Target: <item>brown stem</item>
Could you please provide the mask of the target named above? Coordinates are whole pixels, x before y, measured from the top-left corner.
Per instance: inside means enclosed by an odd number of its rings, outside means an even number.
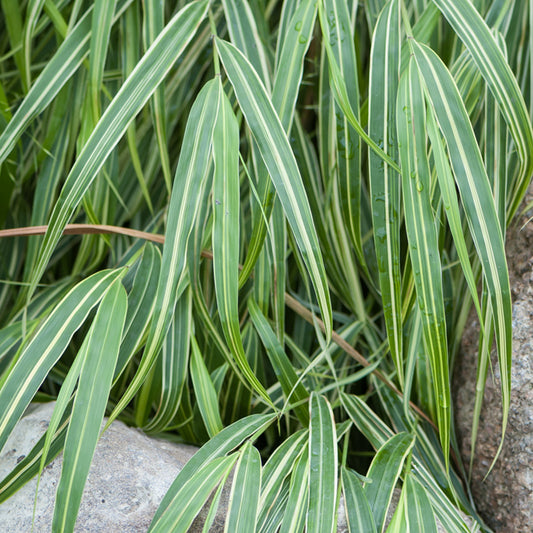
[[[285,292],[285,304],[308,322],[312,324],[316,321],[322,332],[325,332],[325,326],[322,320],[315,315],[291,296]],[[364,367],[370,366],[370,362],[335,331],[333,329],[332,336],[332,340],[349,355]],[[380,370],[373,370],[372,373],[390,389],[401,398],[404,398],[402,393]],[[428,422],[438,431],[437,427],[429,417],[416,405],[410,400],[409,404],[415,412]]]
[[[81,224],[67,224],[63,231],[63,235],[96,234],[118,234],[151,241],[159,243],[164,243],[164,236],[132,229],[107,225]],[[29,227],[23,227],[4,230],[0,230],[0,238],[5,237],[27,236],[38,235],[44,235],[49,226],[31,226]]]

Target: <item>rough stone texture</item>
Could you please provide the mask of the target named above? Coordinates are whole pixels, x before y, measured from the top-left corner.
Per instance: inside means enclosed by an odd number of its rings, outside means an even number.
[[[533,531],[533,221],[528,221],[533,214],[531,210],[509,229],[507,236],[507,253],[513,298],[513,345],[512,390],[509,420],[503,451],[491,474],[483,481],[498,448],[501,424],[500,374],[495,351],[491,355],[495,378],[494,383],[490,373],[487,380],[473,467],[471,489],[479,511],[493,529],[502,533],[528,532]],[[470,433],[474,402],[479,321],[473,312],[463,338],[462,349],[454,375],[455,413],[463,459],[468,466],[470,454]],[[530,188],[525,206],[533,199],[533,188]]]
[[[176,445],[147,437],[139,431],[128,427],[120,422],[114,422],[101,438],[97,446],[87,481],[77,521],[76,533],[136,533],[146,531],[161,500],[183,465],[190,459],[197,449],[191,446]],[[47,428],[54,404],[40,405],[21,420],[11,435],[0,457],[0,480],[16,465],[18,459],[28,453]],[[33,479],[12,497],[0,506],[0,532],[5,533],[21,533],[30,531],[36,479]],[[40,483],[34,532],[44,533],[51,530],[56,487],[60,476],[62,460],[60,454],[44,471]]]

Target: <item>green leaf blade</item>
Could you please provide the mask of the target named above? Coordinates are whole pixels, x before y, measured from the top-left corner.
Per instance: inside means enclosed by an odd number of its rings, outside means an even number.
[[[286,510],[281,527],[280,533],[296,533],[302,531],[305,525],[305,521],[308,508],[308,495],[309,491],[308,482],[308,476],[309,464],[308,449],[305,448],[295,464],[291,475],[290,490]]]
[[[154,416],[145,427],[145,431],[150,432],[164,431],[171,424],[179,409],[183,391],[187,385],[192,327],[192,293],[190,289],[184,292],[176,303],[175,313],[162,348],[162,353],[157,362],[161,370],[161,384],[157,410]]]
[[[264,345],[271,362],[273,368],[279,380],[284,393],[291,403],[302,402],[308,399],[309,395],[306,388],[298,379],[298,377],[291,363],[271,327],[254,300],[251,297],[248,301],[248,309],[254,325],[258,332]],[[308,425],[309,419],[309,412],[305,405],[294,407],[302,424]]]
[[[468,49],[500,107],[514,139],[519,154],[521,171],[510,203],[509,216],[513,217],[524,195],[533,172],[533,131],[528,110],[524,101],[521,90],[511,69],[489,28],[472,3],[465,0],[434,0],[436,4]]]
[[[151,527],[155,527],[163,514],[177,494],[184,483],[193,476],[196,471],[214,459],[225,455],[241,444],[245,440],[255,434],[264,431],[271,423],[274,417],[271,415],[259,415],[255,414],[241,419],[225,428],[213,438],[209,441],[191,458],[180,472],[175,480],[167,492],[154,516]]]
[[[206,503],[210,495],[217,485],[227,477],[237,459],[237,454],[227,457],[218,457],[205,464],[181,486],[172,502],[156,523],[152,523],[148,533],[165,533],[169,532],[180,533],[187,533],[195,517]]]
[[[375,153],[369,149],[369,176],[374,240],[377,260],[381,293],[389,346],[401,386],[403,386],[404,372],[402,336],[400,248],[400,187],[397,173]],[[396,152],[397,138],[395,125],[400,55],[400,37],[399,14],[400,6],[398,0],[390,0],[379,16],[374,32],[371,55],[369,98],[369,136],[394,160],[397,156]]]
[[[89,77],[89,87],[93,120],[97,121],[100,116],[100,96],[106,59],[108,50],[108,45],[115,7],[115,1],[103,0],[96,0],[94,4],[94,9],[92,15],[90,50]]]
[[[359,480],[353,471],[343,467],[342,470],[342,483],[344,498],[346,516],[350,533],[354,533],[362,531],[370,533],[377,533],[377,531],[373,516],[367,498]]]
[[[441,264],[437,235],[431,202],[431,181],[427,150],[424,96],[417,69],[411,62],[400,83],[397,112],[398,137],[402,139],[400,151],[402,174],[401,173],[406,228],[417,296],[417,302],[422,318],[425,344],[431,363],[437,406],[439,434],[447,465],[451,426],[451,399],[448,368],[448,353]]]
[[[442,62],[431,49],[412,41],[415,60],[424,83],[426,98],[430,103],[441,131],[447,143],[450,159],[472,237],[481,262],[493,310],[499,361],[502,379],[501,383],[503,411],[502,439],[505,433],[510,403],[512,340],[512,319],[511,296],[506,258],[502,233],[487,175],[473,129],[457,89],[450,74]]]
[[[118,280],[111,286],[101,302],[92,327],[89,333],[90,337],[81,371],[78,389],[72,411],[71,420],[66,438],[62,470],[58,486],[52,529],[69,532],[73,531],[86,479],[99,436],[100,426],[103,419],[119,349],[127,308],[126,292]]]
[[[161,160],[161,166],[168,192],[170,193],[172,184],[169,156],[167,145],[167,128],[165,94],[165,87],[161,84],[154,92],[153,96],[150,101],[151,112],[156,134],[157,143]],[[142,3],[144,8],[143,31],[143,37],[144,43],[146,50],[154,42],[158,35],[164,28],[164,2],[156,0],[148,0]]]
[[[361,148],[360,137],[340,108],[339,104],[335,103],[336,154],[335,163],[343,221],[360,263],[366,269],[361,232]],[[350,16],[348,4],[342,0],[323,0],[328,29],[329,41],[339,68],[339,72],[345,82],[350,105],[357,119],[360,119],[360,100],[358,73],[353,31],[350,26]]]
[[[264,531],[274,521],[273,516],[276,510],[276,506],[282,504],[284,499],[284,490],[286,487],[288,475],[290,476],[294,464],[302,455],[308,447],[308,430],[302,430],[292,435],[283,442],[274,452],[270,457],[263,469],[260,503],[259,502],[258,531]],[[308,467],[305,474],[307,483],[308,473]]]
[[[258,508],[259,495],[261,484],[261,458],[257,449],[247,442],[243,448],[236,466],[230,495],[229,504],[224,531],[228,533],[254,533]]]
[[[63,352],[74,334],[82,324],[91,310],[101,299],[110,285],[122,275],[121,271],[107,270],[94,274],[77,285],[66,295],[40,327],[31,341],[25,346],[16,363],[7,375],[1,386],[0,393],[0,404],[4,407],[0,419],[0,450],[3,446],[14,426],[37,391],[40,385]]]
[[[182,149],[176,170],[172,196],[170,201],[161,268],[153,312],[155,319],[151,322],[143,358],[135,376],[109,419],[114,419],[129,402],[141,386],[158,355],[170,326],[178,294],[179,282],[184,272],[187,248],[204,186],[205,177],[211,161],[204,155],[210,153],[213,131],[218,109],[218,90],[216,80],[211,80],[202,88],[192,107],[187,122]]]
[[[240,199],[239,188],[239,137],[237,120],[219,79],[218,85],[220,105],[213,138],[214,179],[213,192],[213,233],[212,237],[214,278],[218,310],[225,337],[241,371],[251,386],[272,406],[270,397],[250,367],[245,354],[240,329],[240,322],[238,310],[238,279]]]
[[[334,532],[337,519],[336,515],[337,473],[337,444],[336,433],[333,415],[330,405],[325,398],[314,393],[310,397],[310,425],[309,448],[309,506],[307,516],[307,532],[320,533]]]
[[[372,481],[365,484],[364,490],[372,512],[376,526],[378,531],[382,531],[386,516],[387,510],[391,502],[393,491],[402,469],[405,460],[414,444],[414,437],[406,433],[400,433],[389,439],[377,452],[366,475]]]
[[[332,330],[331,304],[324,266],[309,204],[295,159],[280,121],[270,102],[263,86],[248,61],[235,47],[217,38],[216,45],[228,76],[233,86],[243,113],[258,145],[263,159],[268,169],[303,258],[311,278],[325,325],[328,341]]]
[[[426,490],[412,475],[407,475],[403,490],[406,490],[405,506],[405,510],[410,531],[422,533],[437,533],[437,527],[432,507],[428,496]]]
[[[223,425],[218,407],[218,397],[212,381],[195,338],[191,337],[192,347],[191,368],[190,372],[200,412],[205,425],[210,437],[213,437],[223,429]]]
[[[302,79],[304,67],[304,59],[311,42],[313,28],[316,17],[316,6],[313,1],[307,0],[299,5],[290,22],[291,30],[286,32],[284,36],[279,60],[276,64],[276,70],[272,95],[272,104],[278,115],[285,132],[290,132]],[[273,209],[278,209],[277,204],[274,200],[274,187],[262,160],[258,160],[259,166],[257,173],[259,184],[259,194],[264,215],[261,209],[257,210],[254,216],[252,235],[249,240],[248,252],[240,276],[239,285],[242,286],[250,274],[257,261],[263,247],[268,228],[267,222],[271,215]],[[274,216],[271,221],[274,226],[274,235],[281,233],[280,226],[285,230],[285,222]],[[283,245],[276,238],[276,245]]]

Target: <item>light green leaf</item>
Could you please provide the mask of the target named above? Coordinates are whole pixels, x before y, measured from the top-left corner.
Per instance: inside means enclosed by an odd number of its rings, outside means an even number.
[[[147,432],[163,431],[171,424],[179,408],[183,390],[187,383],[189,362],[189,357],[192,327],[192,304],[191,289],[186,289],[177,302],[173,319],[162,348],[162,352],[157,361],[161,378],[161,382],[159,387],[160,395],[157,401],[157,410],[154,416],[144,428]]]
[[[226,533],[254,533],[258,508],[259,493],[261,485],[261,458],[259,452],[249,442],[244,445],[235,468],[224,531]]]
[[[202,533],[209,533],[216,517],[220,500],[224,486],[223,484],[220,484],[215,493],[214,496],[210,497],[211,502],[209,511],[207,515],[203,526]]]
[[[290,133],[297,99],[302,79],[304,66],[304,59],[310,44],[316,16],[316,6],[313,1],[307,0],[299,5],[292,18],[290,25],[291,29],[284,37],[280,60],[276,65],[276,71],[272,96],[272,104],[286,133]],[[254,214],[252,235],[250,236],[248,251],[240,276],[239,282],[240,286],[247,280],[262,250],[267,230],[267,221],[274,207],[274,189],[272,181],[268,176],[268,172],[263,161],[258,161],[257,177],[259,184],[259,195],[263,212],[258,208]],[[274,239],[280,230],[280,226],[285,227],[284,220],[274,219]],[[275,246],[280,245],[278,236],[275,242]]]
[[[95,0],[94,5],[94,9],[92,15],[91,30],[89,72],[89,95],[91,103],[92,119],[96,122],[100,117],[100,98],[104,71],[107,54],[109,49],[108,45],[115,7],[115,0]]]
[[[74,397],[73,393],[75,388],[78,383],[79,377],[87,355],[88,346],[92,335],[86,335],[77,355],[64,380],[56,400],[56,403],[46,431],[44,444],[42,450],[42,454],[39,467],[39,475],[38,486],[40,481],[40,477],[48,460],[49,450],[52,444],[53,439],[57,437],[58,429],[61,423],[66,421],[70,422],[70,417],[72,409],[72,401]]]
[[[366,269],[361,232],[361,145],[359,136],[342,111],[338,104],[334,104],[336,148],[334,165],[336,169],[336,177],[338,184],[341,209],[344,226],[354,247],[360,263]],[[354,37],[350,22],[349,6],[345,0],[323,0],[324,9],[327,14],[326,20],[330,45],[339,67],[339,72],[345,83],[350,105],[357,119],[360,120],[359,103],[359,85],[356,55],[354,45]]]
[[[260,509],[257,526],[258,531],[265,531],[268,525],[275,521],[272,517],[276,511],[276,506],[282,504],[283,500],[284,489],[286,486],[288,476],[290,476],[295,462],[307,446],[308,440],[308,430],[303,430],[293,434],[282,443],[274,452],[270,457],[263,469],[261,494],[259,507]],[[282,516],[279,521],[281,522]]]
[[[167,116],[165,100],[165,87],[163,82],[154,92],[152,99],[150,101],[151,110],[161,162],[161,167],[169,195],[172,187],[172,181],[167,143]],[[143,3],[144,14],[143,23],[143,38],[145,49],[149,48],[151,44],[155,41],[160,32],[164,30],[164,14],[165,2],[160,0],[145,0]]]
[[[26,91],[31,85],[31,44],[32,36],[40,14],[44,4],[44,0],[30,0],[26,8],[26,17],[24,24],[22,42],[22,47],[24,59],[23,79],[22,82]],[[15,58],[18,59],[18,53]]]
[[[369,151],[369,177],[374,241],[379,275],[379,279],[389,346],[401,386],[403,387],[404,371],[402,337],[401,291],[400,224],[400,181],[397,173],[374,152]],[[397,158],[396,107],[400,61],[400,34],[399,17],[400,3],[396,0],[391,0],[382,11],[375,28],[372,42],[369,95],[369,135],[393,160]]]
[[[423,81],[425,93],[448,147],[449,156],[473,240],[482,264],[484,276],[490,296],[492,307],[495,312],[495,327],[501,376],[503,413],[502,432],[502,440],[507,426],[510,397],[510,377],[512,346],[512,337],[511,330],[512,322],[510,288],[502,233],[487,175],[473,130],[456,87],[448,71],[442,62],[431,49],[412,41],[414,56]]]
[[[78,388],[72,410],[71,419],[67,433],[61,475],[58,486],[52,528],[56,531],[73,532],[86,479],[99,436],[100,427],[103,419],[118,353],[127,309],[127,299],[125,290],[117,280],[110,288],[102,300],[92,326],[88,334],[89,338],[81,371]]]
[[[477,290],[476,281],[472,268],[462,226],[461,215],[454,179],[448,158],[447,158],[443,139],[439,132],[432,109],[427,109],[426,121],[427,132],[431,141],[431,145],[433,152],[433,157],[443,203],[448,222],[467,285],[479,317],[482,316]]]
[[[374,448],[377,449],[394,434],[389,427],[382,421],[362,399],[355,395],[342,393],[341,398],[342,404],[347,413],[357,427],[369,441]]]
[[[351,106],[347,88],[339,67],[335,59],[335,54],[330,43],[329,38],[328,26],[326,20],[326,16],[322,3],[319,3],[319,17],[322,29],[328,60],[330,79],[330,84],[334,94],[336,101],[352,126],[359,135],[373,151],[394,169],[399,171],[399,167],[395,162],[365,131]]]
[[[465,523],[465,519],[459,512],[456,506],[456,501],[452,502],[437,483],[433,475],[426,469],[422,465],[418,464],[413,469],[415,477],[426,490],[428,496],[432,507],[436,516],[442,524],[446,524],[449,533],[470,533],[471,527]]]
[[[151,368],[159,352],[170,325],[178,294],[178,283],[184,272],[187,246],[194,223],[198,205],[202,197],[202,191],[210,160],[205,154],[209,154],[214,126],[218,108],[218,89],[216,80],[212,80],[205,85],[198,95],[189,115],[175,177],[172,196],[170,202],[161,269],[153,314],[155,318],[151,323],[143,357],[136,375],[109,418],[112,421],[129,402],[141,386]]]
[[[250,367],[243,348],[238,309],[238,278],[240,201],[239,186],[239,131],[238,124],[230,103],[219,80],[219,109],[213,137],[214,176],[213,185],[213,231],[212,235],[213,265],[217,305],[224,334],[228,344],[240,370],[253,389],[258,392],[267,403],[273,406],[270,397]]]
[[[387,510],[391,501],[393,492],[401,472],[405,459],[410,452],[414,444],[414,437],[406,433],[400,433],[389,439],[377,452],[366,475],[370,482],[365,483],[364,490],[373,515],[378,532],[383,530]]]
[[[304,529],[308,505],[309,481],[308,473],[309,471],[309,458],[308,449],[304,448],[300,456],[294,465],[291,476],[290,490],[285,513],[281,527],[280,533],[298,533]]]
[[[285,299],[285,292],[287,284],[287,267],[286,260],[288,243],[287,232],[287,226],[281,203],[279,201],[275,203],[270,226],[272,238],[272,250],[270,255],[271,259],[272,280],[275,284],[272,292],[273,308],[276,334],[281,345],[284,346],[285,340],[285,318],[286,314]]]
[[[342,483],[346,516],[350,533],[364,532],[369,533],[377,533],[377,531],[372,513],[366,496],[362,486],[355,473],[351,470],[344,467],[342,469]]]
[[[435,394],[437,401],[437,415],[440,439],[447,466],[451,424],[449,375],[448,370],[448,351],[446,333],[446,322],[442,281],[442,274],[437,235],[431,202],[431,182],[427,149],[424,94],[416,66],[411,62],[401,79],[398,95],[397,118],[398,137],[402,140],[400,150],[402,172],[401,177],[404,205],[405,221],[418,304],[422,320],[425,345],[431,364]]]
[[[283,37],[283,43],[279,60],[276,64],[276,69],[274,87],[272,93],[272,104],[277,112],[281,123],[285,131],[290,133],[298,95],[302,79],[304,66],[304,58],[309,48],[317,13],[317,4],[312,0],[303,0],[297,8],[289,24],[290,28]]]
[[[193,477],[196,472],[205,465],[209,465],[212,460],[224,456],[238,446],[246,439],[265,430],[271,423],[274,418],[272,415],[260,415],[254,414],[239,420],[224,429],[206,443],[187,463],[180,472],[164,497],[153,519],[151,527],[157,526],[160,518],[179,492],[184,484]]]
[[[157,521],[152,523],[148,533],[187,533],[195,517],[206,503],[211,493],[219,483],[224,482],[238,458],[238,454],[234,454],[228,457],[217,457],[206,463],[189,478],[183,484],[166,510]]]
[[[212,381],[195,338],[191,336],[192,350],[192,355],[190,365],[190,372],[199,409],[206,428],[211,438],[222,430],[223,426],[218,407],[218,396],[216,392]]]
[[[312,393],[310,400],[309,468],[309,505],[306,522],[308,532],[319,533],[336,532],[337,510],[337,442],[334,419],[330,405],[324,397]]]
[[[365,11],[368,22],[370,29],[374,28],[377,22],[378,18],[384,7],[387,3],[387,0],[367,0],[365,7]]]
[[[222,2],[230,36],[232,42],[243,54],[248,59],[263,83],[270,93],[269,87],[270,79],[268,64],[263,44],[259,36],[257,27],[252,10],[248,2],[240,0],[222,0]]]
[[[308,399],[309,395],[305,387],[299,380],[294,368],[278,340],[270,325],[253,299],[248,299],[248,309],[254,325],[262,340],[275,373],[283,391],[289,403],[303,402]],[[309,422],[309,415],[307,406],[301,405],[294,408],[302,424],[307,425]]]
[[[247,60],[236,48],[220,39],[216,39],[216,45],[228,76],[232,84],[241,108],[258,146],[284,209],[285,214],[292,230],[312,281],[326,328],[327,339],[329,340],[332,328],[331,303],[320,249],[308,201],[297,165],[286,135],[280,122],[257,75]]]
[[[414,533],[437,533],[437,528],[433,512],[430,501],[425,489],[412,475],[408,475],[405,480],[402,492],[406,491],[405,504],[405,512],[409,529]]]
[[[132,288],[128,295],[128,309],[122,341],[115,371],[115,381],[116,381],[138,349],[149,323],[154,306],[154,302],[158,281],[161,262],[161,256],[159,251],[152,243],[147,243],[145,247],[136,272]]]
[[[520,159],[520,172],[510,200],[508,212],[509,219],[513,216],[518,208],[527,188],[533,172],[533,131],[527,107],[515,77],[506,59],[489,28],[472,3],[466,0],[433,0],[468,49],[499,106],[513,137]]]
[[[101,299],[110,285],[123,275],[123,270],[105,270],[92,275],[79,283],[58,303],[54,310],[39,328],[32,339],[24,348],[2,382],[0,392],[0,403],[3,407],[0,417],[0,450],[1,450],[13,428],[46,377],[66,348],[75,332],[80,328],[91,310]]]

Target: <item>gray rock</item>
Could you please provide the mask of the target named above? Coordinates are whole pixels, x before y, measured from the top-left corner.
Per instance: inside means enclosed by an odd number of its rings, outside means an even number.
[[[499,532],[533,532],[533,223],[528,220],[533,213],[529,212],[508,230],[506,247],[513,298],[513,343],[512,388],[509,422],[502,454],[487,479],[483,481],[498,448],[501,426],[500,374],[495,351],[491,355],[494,372],[494,382],[490,373],[487,380],[473,467],[471,487],[479,512],[486,520],[487,524]],[[463,460],[468,466],[471,447],[470,441],[476,377],[477,343],[479,332],[479,322],[473,313],[463,336],[462,349],[454,375],[455,415]],[[531,202],[533,189],[531,188],[527,201]]]
[[[96,449],[86,484],[77,522],[76,533],[136,533],[146,531],[162,498],[183,466],[198,449],[192,446],[176,445],[160,440],[149,438],[140,431],[128,427],[121,422],[114,422],[101,438]],[[38,406],[18,423],[7,442],[0,459],[0,479],[4,478],[24,455],[28,453],[47,428],[55,404],[51,403]],[[0,532],[5,533],[20,533],[29,532],[31,528],[32,512],[37,479],[33,479],[0,506]],[[51,531],[55,493],[61,470],[62,458],[60,454],[43,472],[38,492],[34,532],[41,533]]]

